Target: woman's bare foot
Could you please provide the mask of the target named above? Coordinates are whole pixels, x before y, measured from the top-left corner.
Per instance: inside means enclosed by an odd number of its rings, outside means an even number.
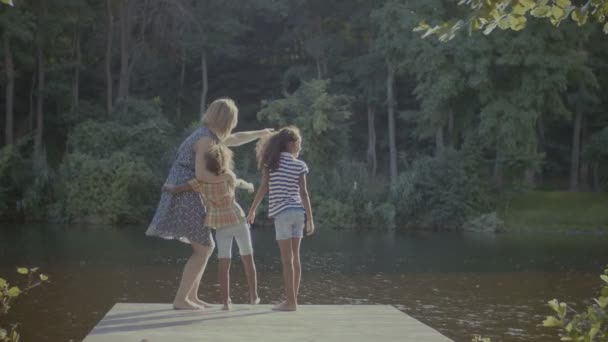
[[[225,310],[230,310],[232,308],[232,304],[231,299],[227,299],[229,300],[225,301],[222,309]]]
[[[254,297],[256,298],[252,298],[250,301],[251,305],[256,305],[260,303],[261,301],[259,297]]]
[[[173,308],[176,310],[200,310],[204,308],[188,300],[184,300],[186,301],[174,301],[173,304]]]
[[[193,298],[195,299],[189,299],[190,301],[191,302],[195,304],[204,308],[211,308],[214,306],[198,298]]]
[[[283,302],[275,306],[272,310],[279,311],[297,311],[297,304],[290,304],[286,301]]]

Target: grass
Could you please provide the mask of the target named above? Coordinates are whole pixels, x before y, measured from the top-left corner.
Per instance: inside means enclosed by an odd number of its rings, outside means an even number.
[[[500,201],[498,211],[500,218],[504,220],[507,229],[525,229],[576,230],[591,230],[600,229],[608,231],[608,193],[584,193],[562,192],[534,191],[515,194],[504,198]]]

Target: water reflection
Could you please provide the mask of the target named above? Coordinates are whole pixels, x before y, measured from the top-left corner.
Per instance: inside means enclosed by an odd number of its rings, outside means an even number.
[[[599,287],[598,274],[608,262],[608,236],[583,234],[459,234],[362,232],[319,230],[318,234],[304,242],[302,260],[305,269],[301,300],[305,304],[391,304],[458,341],[466,341],[477,332],[504,341],[547,341],[554,333],[537,325],[548,312],[544,302],[555,297],[577,304],[589,299]],[[115,302],[171,302],[188,250],[178,243],[143,237],[144,227],[22,226],[5,228],[0,234],[0,275],[13,275],[15,265],[36,265],[52,276],[52,283],[19,300],[10,319],[21,322],[25,341],[79,341]],[[260,280],[260,294],[267,302],[281,298],[280,262],[272,230],[255,230],[253,235]],[[201,296],[216,302],[220,292],[215,283],[216,262],[214,257],[201,287]],[[233,271],[234,301],[246,301],[246,283],[239,264],[235,262]]]

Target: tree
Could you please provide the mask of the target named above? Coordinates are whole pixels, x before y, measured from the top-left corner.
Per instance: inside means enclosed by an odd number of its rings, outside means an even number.
[[[408,45],[407,33],[409,28],[409,23],[400,21],[410,11],[404,1],[392,0],[387,2],[380,8],[372,12],[372,19],[378,28],[378,35],[375,41],[375,48],[383,55],[386,71],[386,104],[387,106],[389,150],[390,176],[391,183],[395,184],[398,174],[397,161],[396,130],[395,116],[398,98],[397,100],[395,93],[395,78],[398,72],[403,68],[402,64],[404,53]]]
[[[351,117],[351,110],[350,105],[352,100],[349,96],[332,94],[328,92],[329,81],[314,80],[309,82],[305,82],[290,96],[272,101],[265,101],[262,108],[257,114],[259,121],[266,121],[278,127],[289,125],[295,125],[300,128],[303,136],[303,154],[309,164],[320,166],[332,166],[348,152],[348,130],[345,124],[346,120]]]

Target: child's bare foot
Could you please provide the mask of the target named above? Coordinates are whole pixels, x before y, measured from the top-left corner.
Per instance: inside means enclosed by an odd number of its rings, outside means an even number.
[[[229,300],[225,301],[222,309],[227,311],[232,309],[232,304],[231,299],[227,299]]]
[[[185,301],[174,301],[173,304],[173,308],[176,310],[199,310],[203,309],[202,307],[188,300],[183,300]]]
[[[261,301],[259,297],[257,297],[250,299],[251,306],[252,305],[256,305],[260,303]]]
[[[291,304],[286,301],[283,302],[275,306],[272,310],[279,311],[297,311],[297,304]]]

